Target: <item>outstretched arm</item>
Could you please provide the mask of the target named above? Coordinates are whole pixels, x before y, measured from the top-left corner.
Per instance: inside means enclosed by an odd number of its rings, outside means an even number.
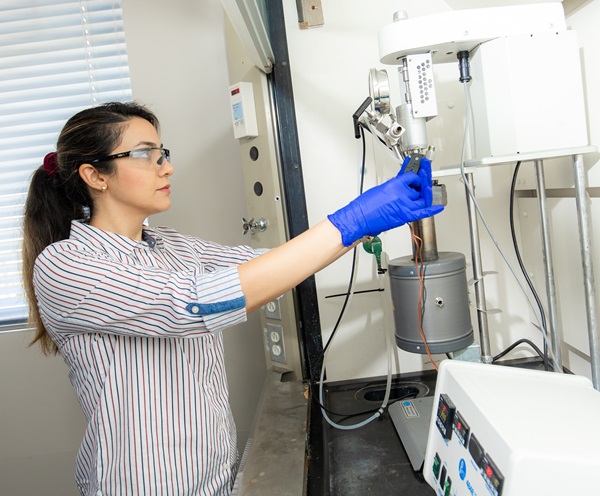
[[[325,220],[284,244],[256,258],[242,264],[238,268],[239,275],[243,292],[246,298],[246,310],[250,313],[294,287],[307,278],[333,262],[349,251],[352,247],[345,247],[342,243],[342,238],[339,230],[328,220]]]
[[[353,245],[365,236],[375,236],[380,233],[407,223],[437,214],[443,210],[443,206],[432,206],[430,162],[423,162],[418,175],[412,172],[401,173],[388,181],[365,192],[346,206],[332,214],[327,219],[276,249],[240,265],[238,269],[241,285],[246,301],[246,309],[249,313],[291,289],[305,279],[333,262],[350,250]]]

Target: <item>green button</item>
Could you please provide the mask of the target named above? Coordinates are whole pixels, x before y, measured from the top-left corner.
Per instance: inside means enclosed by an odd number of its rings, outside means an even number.
[[[441,465],[441,461],[437,453],[436,453],[434,457],[433,465],[432,469],[436,479],[439,477],[440,469]]]

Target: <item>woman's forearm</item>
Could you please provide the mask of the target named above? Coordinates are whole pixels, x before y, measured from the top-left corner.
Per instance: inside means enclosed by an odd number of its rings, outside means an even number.
[[[242,264],[238,268],[242,289],[246,299],[246,308],[248,312],[253,311],[291,289],[307,278],[339,258],[353,248],[343,246],[340,232],[329,220],[325,220],[284,244],[256,258]]]

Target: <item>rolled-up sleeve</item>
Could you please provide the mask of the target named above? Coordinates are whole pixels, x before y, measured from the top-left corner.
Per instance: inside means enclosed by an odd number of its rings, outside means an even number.
[[[208,329],[212,331],[228,327],[236,323],[244,321],[246,317],[245,307],[246,303],[245,297],[241,289],[237,266],[219,270],[209,274],[205,274],[197,277],[197,301],[191,302],[186,307],[190,313],[201,318]]]

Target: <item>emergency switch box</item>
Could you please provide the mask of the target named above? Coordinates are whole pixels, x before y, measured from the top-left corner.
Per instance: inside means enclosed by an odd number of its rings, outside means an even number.
[[[234,137],[238,139],[258,137],[258,129],[254,99],[253,86],[251,82],[240,82],[230,86],[230,104],[233,123]]]

